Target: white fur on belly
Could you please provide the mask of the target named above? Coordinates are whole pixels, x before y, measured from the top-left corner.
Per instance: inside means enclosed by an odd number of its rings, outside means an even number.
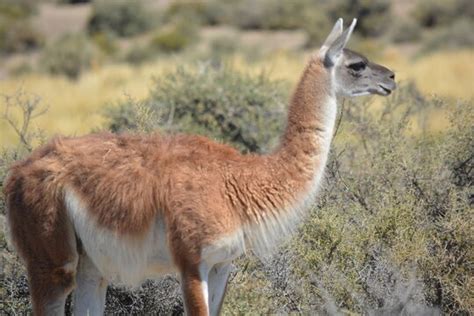
[[[77,235],[81,241],[85,251],[95,265],[105,278],[111,281],[117,282],[129,285],[136,285],[147,278],[152,278],[164,274],[175,272],[175,268],[173,264],[166,236],[166,229],[164,221],[158,217],[150,230],[144,238],[136,239],[116,233],[98,226],[86,208],[87,206],[80,200],[75,192],[71,189],[65,189],[65,199],[68,213],[70,217]]]

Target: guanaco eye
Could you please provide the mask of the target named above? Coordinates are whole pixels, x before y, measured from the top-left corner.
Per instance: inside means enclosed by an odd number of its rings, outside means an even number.
[[[355,71],[360,71],[365,69],[366,65],[364,62],[358,62],[356,63],[355,63],[348,65],[349,68]]]

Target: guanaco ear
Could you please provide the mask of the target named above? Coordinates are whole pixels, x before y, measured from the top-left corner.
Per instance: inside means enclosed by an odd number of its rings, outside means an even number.
[[[326,67],[330,67],[334,65],[338,59],[342,54],[344,48],[349,40],[357,22],[357,19],[353,19],[353,20],[349,28],[348,28],[334,40],[331,43],[325,54],[324,59],[324,63]],[[342,19],[340,19],[340,20],[342,24]]]
[[[343,19],[341,18],[339,18],[334,25],[330,33],[322,46],[322,48],[326,48],[326,50],[330,47],[333,42],[340,36],[343,31]]]

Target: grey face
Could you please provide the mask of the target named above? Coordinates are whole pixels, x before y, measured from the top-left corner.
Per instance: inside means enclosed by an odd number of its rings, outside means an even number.
[[[358,96],[372,94],[376,94],[386,96],[390,94],[396,87],[394,72],[383,66],[369,61],[367,58],[360,54],[348,49],[343,49],[342,56],[335,66],[334,72],[337,88],[337,94],[345,96]]]
[[[320,49],[319,55],[324,65],[334,76],[334,82],[336,94],[351,97],[372,94],[376,94],[385,96],[390,94],[396,87],[394,73],[386,67],[370,62],[367,58],[360,54],[345,48],[346,45],[355,27],[357,20],[353,20],[349,28],[343,31],[343,23],[342,19],[338,19],[333,28]]]

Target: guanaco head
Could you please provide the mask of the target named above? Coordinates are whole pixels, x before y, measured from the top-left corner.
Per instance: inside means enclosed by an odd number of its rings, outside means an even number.
[[[322,60],[325,68],[332,71],[335,87],[335,91],[337,95],[352,97],[371,94],[376,94],[385,96],[390,94],[396,87],[394,72],[383,66],[369,61],[365,56],[345,48],[346,45],[355,27],[357,21],[355,18],[349,27],[343,32],[343,23],[342,19],[338,19],[329,35],[325,41],[319,52],[319,56]]]

